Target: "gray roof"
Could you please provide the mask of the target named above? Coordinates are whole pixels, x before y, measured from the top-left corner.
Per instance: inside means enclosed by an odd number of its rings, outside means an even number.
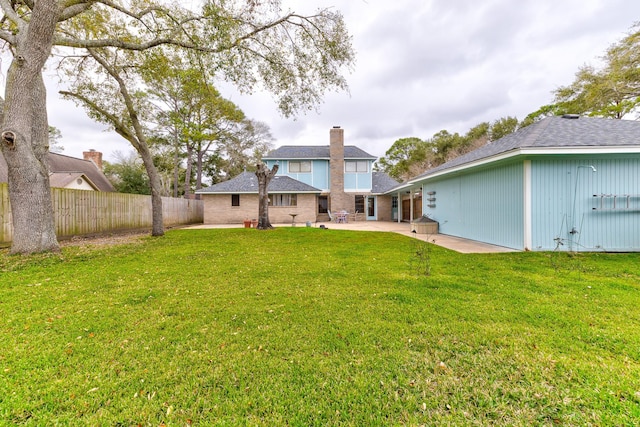
[[[55,172],[50,174],[49,178],[50,180],[50,187],[55,188],[65,188],[70,184],[78,179],[81,179],[87,182],[94,190],[99,191],[98,189],[86,175],[80,172]]]
[[[330,159],[330,146],[297,146],[285,145],[273,150],[263,157],[263,159],[277,160],[282,159]],[[348,145],[344,147],[344,159],[369,159],[374,160],[377,158],[369,154],[357,147]]]
[[[383,194],[395,187],[399,184],[396,180],[391,177],[386,173],[382,172],[372,172],[372,194]]]
[[[549,117],[519,130],[513,133],[430,170],[411,180],[411,182],[450,169],[459,167],[496,156],[527,149],[539,149],[549,151],[556,149],[571,149],[628,147],[636,149],[640,148],[640,122],[629,120],[621,120],[587,117],[580,117],[572,115],[568,117],[563,116]]]
[[[254,172],[244,172],[239,175],[227,181],[222,182],[201,190],[195,192],[199,194],[227,194],[250,193],[258,193],[258,179]],[[274,193],[321,193],[321,190],[284,175],[277,175],[273,177],[268,186],[268,191]]]
[[[47,161],[50,174],[60,173],[75,174],[81,174],[86,176],[99,191],[108,192],[114,192],[115,190],[113,186],[101,170],[90,160],[86,160],[55,153],[47,153]],[[2,154],[0,152],[0,182],[8,182],[8,177],[7,164]],[[60,185],[57,180],[55,185]]]

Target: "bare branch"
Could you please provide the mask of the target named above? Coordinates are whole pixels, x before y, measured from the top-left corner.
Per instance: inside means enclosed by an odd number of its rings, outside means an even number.
[[[10,20],[20,28],[22,29],[26,23],[24,20],[22,20],[13,8],[11,3],[7,0],[0,0],[0,7],[4,13],[6,17]]]
[[[11,45],[14,45],[16,42],[16,37],[12,34],[7,31],[0,30],[0,38]]]
[[[70,19],[84,12],[90,8],[95,1],[84,1],[82,2],[76,3],[68,6],[61,12],[57,22],[62,22]]]
[[[167,12],[166,8],[161,7],[157,6],[151,6],[143,10],[136,14],[133,13],[129,10],[109,0],[97,0],[96,3],[100,3],[111,8],[120,12],[128,16],[137,20],[141,20],[145,16],[155,11],[160,12]]]
[[[74,98],[80,101],[86,105],[91,109],[96,111],[101,115],[103,115],[110,124],[113,125],[115,131],[137,148],[138,142],[136,138],[122,122],[118,117],[110,113],[101,107],[96,103],[90,99],[78,93],[66,91],[60,91],[59,93],[64,96]]]

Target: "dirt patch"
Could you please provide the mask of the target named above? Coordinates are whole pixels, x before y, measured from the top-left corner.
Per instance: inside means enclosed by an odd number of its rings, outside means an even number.
[[[68,246],[107,246],[123,244],[138,243],[142,238],[151,235],[148,231],[144,232],[140,231],[134,232],[126,232],[106,235],[84,236],[77,236],[69,239],[61,240],[59,243],[61,247]]]

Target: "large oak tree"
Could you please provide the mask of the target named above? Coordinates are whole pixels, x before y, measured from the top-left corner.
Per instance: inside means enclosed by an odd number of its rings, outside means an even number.
[[[62,55],[76,55],[88,61],[94,59],[87,50],[107,50],[111,58],[167,45],[197,51],[207,55],[206,61],[213,73],[233,83],[241,90],[250,92],[259,86],[273,93],[279,109],[286,117],[317,106],[326,90],[345,90],[347,85],[342,71],[353,64],[354,58],[351,42],[340,13],[326,8],[306,17],[289,11],[282,14],[279,0],[207,0],[201,10],[194,11],[183,8],[177,3],[149,0],[25,0],[17,1],[1,0],[0,36],[13,56],[7,73],[5,97],[0,134],[0,146],[9,168],[9,190],[13,216],[14,235],[11,252],[22,253],[58,250],[45,156],[48,150],[48,126],[45,88],[42,71],[54,48]]]
[[[640,24],[636,24],[628,35],[608,48],[602,59],[604,65],[600,68],[589,65],[582,66],[575,75],[574,81],[569,85],[560,87],[554,91],[555,97],[555,103],[553,107],[556,113],[563,113],[586,114],[592,116],[620,119],[630,116],[638,117],[638,106],[640,106]]]

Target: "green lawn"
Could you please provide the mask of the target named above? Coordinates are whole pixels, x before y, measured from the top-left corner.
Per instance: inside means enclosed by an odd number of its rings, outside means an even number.
[[[430,277],[420,273],[421,262],[416,263],[417,240],[396,234],[297,227],[263,232],[251,229],[175,230],[160,238],[145,238],[133,244],[104,247],[65,247],[62,254],[14,257],[0,251],[0,425],[103,425],[107,426],[310,425],[521,425],[578,426],[638,425],[640,418],[640,254],[595,254],[525,253],[466,255],[431,246],[429,254]]]

